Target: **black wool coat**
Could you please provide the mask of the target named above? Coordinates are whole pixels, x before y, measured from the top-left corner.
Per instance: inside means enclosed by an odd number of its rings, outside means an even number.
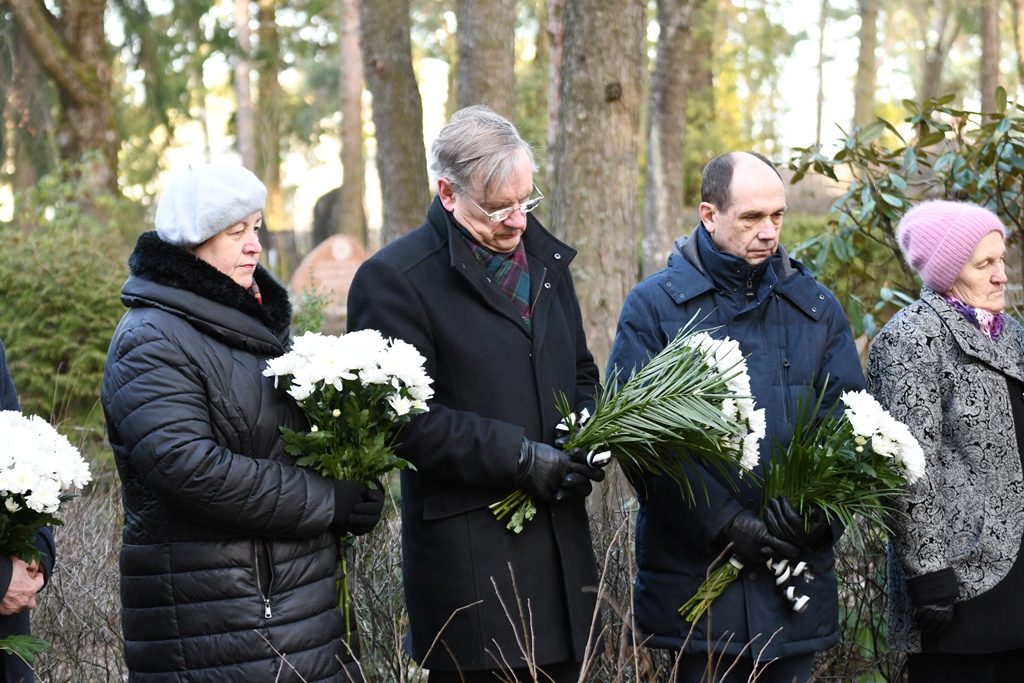
[[[355,666],[345,644],[336,580],[338,539],[329,529],[336,511],[333,485],[310,469],[297,467],[285,451],[278,427],[306,428],[304,417],[292,399],[262,374],[267,359],[285,353],[291,311],[286,292],[262,266],[255,271],[264,303],[206,263],[150,232],[141,235],[129,263],[131,274],[121,293],[127,308],[109,347],[102,390],[102,404],[122,486],[125,520],[120,565],[125,656],[132,683],[210,682],[349,681]]]
[[[382,249],[359,268],[348,297],[349,330],[373,328],[414,345],[425,357],[435,392],[429,411],[412,419],[400,432],[398,453],[417,467],[402,474],[403,569],[411,632],[406,644],[413,657],[429,669],[498,670],[502,655],[509,668],[526,664],[512,624],[521,632],[524,617],[531,624],[535,664],[582,659],[591,630],[598,580],[585,503],[580,496],[540,508],[519,535],[507,530],[487,508],[516,489],[517,462],[523,437],[552,444],[559,415],[555,401],[560,392],[577,410],[592,403],[600,375],[586,344],[578,302],[568,267],[576,252],[553,237],[531,215],[523,238],[531,276],[532,332],[457,233],[453,220],[436,197],[422,226]]]

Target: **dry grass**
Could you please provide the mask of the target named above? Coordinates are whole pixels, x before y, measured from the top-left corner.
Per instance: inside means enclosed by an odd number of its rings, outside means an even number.
[[[89,683],[127,680],[127,671],[121,657],[123,643],[120,631],[117,562],[122,520],[117,475],[101,473],[85,495],[66,506],[65,526],[56,530],[60,562],[33,616],[34,632],[53,643],[53,647],[38,657],[36,669],[40,682]],[[590,502],[595,550],[602,576],[599,605],[602,630],[599,647],[590,652],[580,683],[651,683],[671,680],[673,663],[667,653],[633,645],[631,595],[634,577],[633,536],[636,501],[620,477],[612,476]],[[407,627],[401,577],[400,523],[396,510],[398,485],[394,480],[386,518],[372,534],[359,538],[352,553],[354,598],[362,639],[362,665],[369,683],[425,683],[426,677],[400,646]],[[823,682],[894,683],[900,680],[902,659],[884,648],[884,541],[879,533],[872,533],[867,550],[858,550],[845,543],[840,546],[841,603],[844,617],[840,646],[819,656],[814,680]],[[515,596],[501,596],[512,612],[517,611]],[[512,614],[508,617],[528,622],[528,615]],[[721,672],[728,668],[728,662],[715,662]]]

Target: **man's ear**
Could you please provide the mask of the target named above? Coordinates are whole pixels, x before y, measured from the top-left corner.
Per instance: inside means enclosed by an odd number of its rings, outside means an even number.
[[[455,196],[454,187],[450,181],[445,178],[438,178],[437,182],[438,188],[438,194],[445,209],[450,212],[454,210],[455,202]]]
[[[707,202],[702,202],[699,206],[699,213],[701,221],[709,233],[713,234],[715,228],[714,224],[717,214],[717,210],[715,206]]]

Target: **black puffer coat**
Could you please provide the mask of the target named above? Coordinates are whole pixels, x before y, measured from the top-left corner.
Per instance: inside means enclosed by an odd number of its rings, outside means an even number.
[[[336,509],[333,485],[312,471],[294,466],[279,435],[279,426],[304,429],[304,419],[291,398],[261,374],[267,359],[284,353],[290,314],[286,291],[260,266],[254,275],[264,298],[262,307],[250,293],[206,263],[150,232],[142,234],[129,261],[131,275],[122,290],[122,302],[129,308],[115,332],[107,357],[102,398],[109,436],[122,482],[125,522],[120,563],[122,611],[126,660],[134,682],[208,681],[215,682],[337,681],[362,680],[344,642],[344,621],[338,607],[336,576],[338,541],[329,529]]]

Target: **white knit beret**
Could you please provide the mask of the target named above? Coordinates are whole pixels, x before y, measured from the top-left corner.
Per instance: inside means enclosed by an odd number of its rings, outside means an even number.
[[[264,207],[267,191],[265,186],[252,172],[240,165],[224,164],[193,165],[173,179],[158,203],[155,219],[156,232],[163,241],[189,249],[204,242],[218,233]]]

